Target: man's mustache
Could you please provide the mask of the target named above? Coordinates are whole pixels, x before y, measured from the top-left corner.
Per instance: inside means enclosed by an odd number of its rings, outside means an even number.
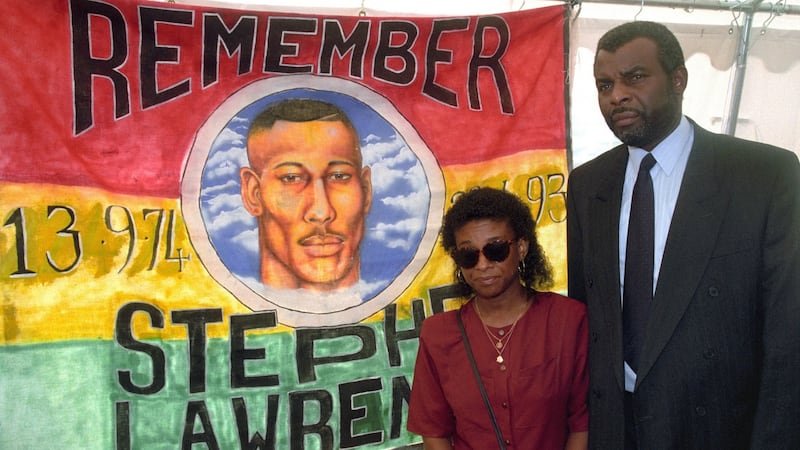
[[[300,245],[306,246],[321,245],[337,245],[347,240],[346,236],[342,234],[323,231],[319,232],[303,237],[298,241]]]
[[[611,111],[611,115],[612,117],[619,114],[632,113],[634,113],[640,115],[642,114],[641,111],[631,107],[620,107],[616,108]]]

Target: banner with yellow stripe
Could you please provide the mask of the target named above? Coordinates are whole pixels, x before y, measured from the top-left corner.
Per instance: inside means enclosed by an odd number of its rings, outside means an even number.
[[[565,230],[566,146],[564,7],[560,6],[493,15],[453,17],[348,17],[188,6],[141,0],[46,0],[35,3],[11,0],[0,27],[15,36],[1,41],[0,246],[0,448],[148,449],[159,448],[400,448],[420,441],[404,427],[420,325],[426,316],[461,305],[453,286],[454,265],[438,243],[442,214],[459,195],[479,185],[511,190],[531,205],[540,240],[555,270],[557,290],[565,290]]]

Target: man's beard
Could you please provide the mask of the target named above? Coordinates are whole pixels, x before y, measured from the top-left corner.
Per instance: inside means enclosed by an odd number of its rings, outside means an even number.
[[[651,112],[640,110],[635,110],[639,114],[641,119],[638,125],[633,128],[627,128],[623,130],[612,129],[616,137],[626,145],[641,148],[647,148],[651,149],[667,136],[669,135],[678,119],[677,118],[680,114],[680,98],[673,90],[669,90],[667,103],[660,108]],[[626,109],[633,110],[631,107]]]

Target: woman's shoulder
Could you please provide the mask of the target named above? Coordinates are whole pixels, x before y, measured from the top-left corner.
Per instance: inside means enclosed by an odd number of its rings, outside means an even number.
[[[572,298],[553,292],[546,291],[548,292],[537,292],[537,301],[553,313],[561,313],[568,316],[583,317],[586,315],[586,306],[584,303]]]
[[[433,314],[425,318],[422,324],[421,335],[424,338],[428,336],[434,335],[438,336],[456,333],[460,333],[458,330],[457,317],[459,309],[455,309]],[[471,305],[468,302],[460,307],[462,314],[468,314],[467,310],[471,309]]]

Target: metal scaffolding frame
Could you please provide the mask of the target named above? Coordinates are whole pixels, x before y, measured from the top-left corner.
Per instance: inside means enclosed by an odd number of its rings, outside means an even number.
[[[755,13],[770,13],[770,19],[776,16],[785,15],[800,15],[800,5],[788,5],[785,0],[780,0],[776,3],[765,2],[761,0],[730,1],[694,0],[683,1],[677,0],[626,0],[567,0],[573,9],[578,8],[581,3],[615,4],[644,8],[645,4],[649,7],[681,8],[690,11],[697,9],[727,11],[740,14],[743,18],[741,25],[737,19],[736,24],[739,28],[739,37],[736,52],[736,62],[734,69],[732,84],[732,93],[727,114],[724,121],[723,128],[724,133],[734,135],[736,130],[744,82],[753,21]]]

